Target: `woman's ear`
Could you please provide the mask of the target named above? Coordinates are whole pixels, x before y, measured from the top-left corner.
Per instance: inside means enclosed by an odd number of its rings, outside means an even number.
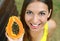
[[[52,10],[51,8],[48,15],[48,19],[50,17]]]

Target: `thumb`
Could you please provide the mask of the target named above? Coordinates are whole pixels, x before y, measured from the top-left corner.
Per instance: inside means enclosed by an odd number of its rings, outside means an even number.
[[[17,40],[19,41],[23,41],[23,38],[24,34]]]

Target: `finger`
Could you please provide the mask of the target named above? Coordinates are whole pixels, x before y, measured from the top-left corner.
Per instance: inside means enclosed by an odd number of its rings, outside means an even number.
[[[6,32],[5,34],[9,41],[13,41],[13,39],[8,36]]]

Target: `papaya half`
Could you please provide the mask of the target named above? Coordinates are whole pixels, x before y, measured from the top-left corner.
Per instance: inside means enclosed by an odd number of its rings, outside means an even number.
[[[24,33],[24,30],[23,25],[20,19],[17,18],[19,17],[13,16],[11,18],[10,16],[8,23],[6,27],[6,32],[9,37],[15,39],[21,38]]]

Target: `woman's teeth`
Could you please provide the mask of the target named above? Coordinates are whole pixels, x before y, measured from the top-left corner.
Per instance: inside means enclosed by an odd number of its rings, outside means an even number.
[[[39,26],[37,25],[31,24],[34,26]]]
[[[39,26],[41,24],[30,24],[33,26]]]

